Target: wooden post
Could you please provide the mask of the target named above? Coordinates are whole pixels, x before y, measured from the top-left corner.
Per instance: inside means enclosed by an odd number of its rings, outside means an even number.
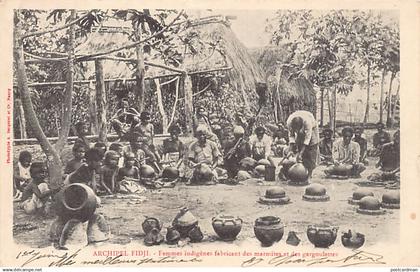
[[[193,135],[193,99],[192,86],[192,82],[190,77],[187,73],[183,73],[182,78],[182,86],[185,99],[184,111],[186,124],[186,133],[189,137]]]
[[[89,84],[88,89],[89,89],[88,94],[89,92],[89,118],[91,125],[93,135],[94,134],[98,134],[98,120],[97,115],[96,96],[96,89],[94,85],[93,84]]]
[[[107,129],[106,106],[106,92],[104,80],[103,65],[103,60],[95,60],[95,64],[96,86],[96,102],[97,106],[98,126],[98,141],[106,143],[107,141]]]
[[[19,121],[20,133],[20,137],[21,139],[25,139],[27,138],[26,125],[26,120],[22,103],[23,102],[19,99],[15,99],[16,104],[17,108]]]
[[[142,46],[141,44],[136,46],[136,62],[137,66],[136,73],[136,98],[137,106],[140,113],[144,110],[144,104],[145,88],[146,90],[145,83],[145,66],[144,59],[143,44]],[[136,40],[141,40],[141,27],[139,27],[135,29]]]
[[[163,105],[161,88],[160,85],[159,79],[155,79],[154,82],[156,86],[157,99],[158,107],[160,113],[162,118],[162,127],[164,135],[166,132],[167,134],[168,124],[168,119]]]
[[[320,103],[320,126],[323,127],[324,125],[324,90],[322,87],[320,90],[320,100],[321,98]]]

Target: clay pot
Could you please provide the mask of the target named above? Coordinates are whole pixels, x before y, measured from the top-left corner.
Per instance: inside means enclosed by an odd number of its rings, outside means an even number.
[[[381,204],[378,199],[372,196],[366,196],[362,198],[359,203],[359,208],[365,210],[379,210],[381,206]]]
[[[188,236],[188,232],[196,226],[198,225],[198,221],[196,217],[190,212],[188,208],[182,208],[178,214],[175,217],[172,223],[172,226],[180,233],[181,237],[185,238],[186,237]]]
[[[245,157],[247,158],[242,159],[239,164],[240,165],[240,169],[243,170],[247,171],[251,171],[256,167],[257,163],[254,159],[250,157]]]
[[[310,225],[307,229],[307,236],[310,242],[315,245],[315,247],[327,248],[335,242],[338,228],[336,227],[329,226],[325,225]]]
[[[188,232],[187,237],[189,237],[191,242],[194,243],[201,242],[204,237],[204,236],[199,226],[195,226]]]
[[[270,165],[272,164],[268,161],[270,160],[264,159],[260,159],[257,163],[257,165],[263,165],[268,166],[266,165]]]
[[[303,182],[307,181],[308,177],[308,171],[302,163],[297,163],[290,167],[290,168],[287,173],[288,178],[293,182]]]
[[[270,246],[274,243],[280,241],[283,236],[284,232],[284,226],[281,222],[280,218],[272,216],[265,216],[256,219],[254,227],[254,233],[258,240],[261,242],[262,246]]]
[[[231,241],[235,240],[237,236],[240,232],[242,227],[243,220],[241,218],[232,216],[230,215],[218,215],[212,219],[212,225],[214,230],[221,239],[225,241]]]
[[[251,179],[252,178],[250,174],[247,171],[241,170],[239,171],[238,172],[237,177],[236,177],[238,181],[238,182],[243,181],[249,179]]]
[[[142,224],[142,228],[145,234],[146,234],[151,231],[151,230],[155,228],[159,230],[160,231],[162,226],[161,225],[158,219],[151,217],[147,217]]]
[[[353,193],[352,198],[354,200],[359,200],[366,196],[374,196],[373,192],[368,189],[364,188],[359,188]]]
[[[276,187],[272,187],[266,190],[265,195],[266,198],[274,199],[275,198],[282,198],[286,196],[286,194],[285,190],[281,187],[275,186]]]
[[[332,173],[333,175],[342,176],[348,176],[353,167],[352,165],[342,164],[334,166]]]
[[[265,175],[265,165],[258,165],[255,167],[255,171],[258,176],[260,176],[260,177]]]
[[[56,201],[57,213],[59,217],[63,218],[63,220],[76,219],[82,222],[88,221],[94,213],[96,209],[97,203],[97,198],[93,190],[88,186],[84,184],[80,183],[74,183],[66,186],[58,193],[56,195]]]
[[[172,244],[177,244],[181,237],[180,233],[173,227],[168,227],[167,229],[166,238],[167,244],[174,245]]]
[[[343,233],[342,237],[341,235],[341,240],[344,247],[355,249],[359,248],[363,245],[365,241],[365,237],[364,235],[357,232],[352,232],[350,229],[347,233]]]
[[[169,166],[169,167],[164,168],[162,172],[162,178],[165,178],[171,180],[177,179],[179,176],[179,170],[177,168]]]
[[[305,195],[316,196],[322,196],[326,195],[326,190],[325,186],[322,185],[317,183],[314,183],[305,188]]]
[[[392,204],[400,204],[400,196],[399,191],[395,191],[391,192],[388,192],[384,193],[382,197],[382,201],[383,203]]]
[[[295,163],[296,165],[296,160],[293,156],[292,158],[290,158],[283,160],[281,164],[284,170],[287,171],[291,168],[290,167],[294,165]]]
[[[212,169],[206,164],[200,164],[200,166],[196,167],[193,172],[193,176],[192,179],[194,182],[195,183],[203,183],[212,181],[214,176]]]
[[[140,174],[141,178],[154,178],[155,176],[155,172],[153,168],[153,167],[150,166],[146,164],[145,164],[140,167]]]
[[[164,237],[160,234],[160,230],[154,228],[147,233],[144,239],[144,243],[147,247],[148,246],[158,245],[164,241]]]

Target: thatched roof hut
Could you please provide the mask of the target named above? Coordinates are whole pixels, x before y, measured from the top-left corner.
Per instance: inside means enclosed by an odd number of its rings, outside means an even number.
[[[316,93],[311,83],[307,80],[303,78],[292,78],[287,69],[282,69],[281,64],[290,62],[291,55],[286,45],[280,45],[278,46],[274,46],[252,49],[250,51],[256,61],[264,71],[266,75],[269,91],[272,95],[272,101],[276,118],[279,121],[285,121],[291,113],[297,110],[307,110],[316,115]]]
[[[229,26],[229,22],[224,17],[215,16],[192,25],[187,31],[191,33],[194,32],[200,36],[200,43],[196,48],[195,52],[187,52],[179,69],[185,70],[191,76],[194,98],[194,104],[201,104],[206,106],[210,112],[218,105],[209,104],[205,94],[213,93],[212,98],[226,99],[220,95],[220,89],[231,94],[230,99],[235,101],[231,103],[235,108],[223,106],[228,113],[223,113],[221,117],[232,116],[236,110],[256,111],[258,107],[258,101],[256,91],[256,83],[265,81],[264,72],[251,56],[246,48],[237,38]],[[132,42],[129,38],[129,33],[123,29],[119,31],[113,30],[108,26],[106,31],[94,31],[84,38],[76,49],[76,55],[87,55],[126,45]],[[156,85],[149,80],[157,78],[163,81],[167,81],[179,75],[179,74],[147,64],[148,63],[160,64],[170,66],[161,59],[156,58],[152,52],[145,54],[146,70],[146,77],[149,81],[148,87],[150,91],[146,103],[154,104],[148,109],[154,112],[156,101],[154,89]],[[118,79],[118,85],[125,79],[135,79],[135,63],[110,60],[104,60],[104,69],[105,79]],[[165,92],[164,99],[168,100],[168,107],[164,109],[170,116],[174,102],[175,88],[173,84],[167,84],[161,91]],[[82,79],[94,79],[94,63],[88,61],[85,65],[85,72]],[[136,58],[133,49],[113,54],[113,57]],[[135,80],[128,80],[123,83],[130,88],[135,87]],[[116,82],[105,82],[108,88],[113,89]],[[183,119],[182,114],[177,114],[176,119]],[[183,107],[182,101],[177,106]]]

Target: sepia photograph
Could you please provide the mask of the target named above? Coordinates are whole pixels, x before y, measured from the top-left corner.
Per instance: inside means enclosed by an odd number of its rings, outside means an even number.
[[[99,8],[12,9],[12,51],[11,124],[10,180],[2,180],[11,195],[2,194],[2,201],[10,201],[12,246],[18,248],[14,262],[16,266],[118,266],[161,265],[182,266],[219,265],[244,267],[292,265],[305,266],[328,266],[387,265],[387,256],[378,251],[385,246],[401,246],[402,218],[407,216],[400,212],[400,188],[413,181],[400,174],[400,88],[403,76],[400,71],[400,24],[402,15],[398,9],[256,9],[189,9],[180,6],[176,9]]]

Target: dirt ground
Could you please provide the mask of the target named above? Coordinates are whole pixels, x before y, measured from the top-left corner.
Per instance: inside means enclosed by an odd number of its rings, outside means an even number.
[[[243,219],[242,231],[233,243],[239,245],[245,241],[256,241],[253,229],[254,222],[259,216],[272,215],[280,217],[285,226],[285,233],[281,243],[285,243],[288,231],[296,231],[301,241],[301,245],[311,245],[306,236],[307,225],[324,223],[339,226],[339,233],[352,229],[364,234],[366,238],[365,246],[386,242],[393,242],[398,243],[400,214],[399,210],[387,210],[385,214],[377,216],[358,214],[355,206],[348,204],[347,200],[358,187],[355,182],[366,180],[368,175],[374,171],[375,159],[371,157],[369,167],[362,174],[362,178],[342,180],[326,179],[323,172],[325,166],[318,167],[314,172],[311,182],[325,185],[331,198],[329,202],[307,202],[302,199],[305,187],[295,187],[279,181],[259,183],[254,179],[246,181],[239,185],[187,186],[183,184],[177,184],[175,188],[169,188],[154,190],[148,190],[141,195],[146,198],[142,201],[135,199],[102,198],[102,207],[98,208],[98,212],[102,213],[110,224],[112,237],[107,243],[114,244],[127,244],[131,242],[142,243],[144,235],[141,225],[146,216],[158,218],[164,225],[162,234],[166,234],[166,229],[171,223],[178,211],[183,207],[188,207],[193,214],[198,218],[200,227],[204,234],[204,240],[199,244],[214,243],[220,243],[211,225],[211,218],[220,213],[235,215]],[[15,241],[20,244],[24,244],[37,248],[49,247],[48,234],[53,218],[39,218],[25,214],[14,204],[14,225],[30,224],[27,229],[15,229],[14,234]],[[280,206],[270,206],[256,202],[269,186],[282,186],[291,200],[291,204]],[[381,198],[386,189],[377,187],[371,189],[377,198]],[[23,148],[19,146],[15,148],[15,156]],[[336,245],[342,244],[337,238]],[[166,247],[165,243],[159,247]]]

